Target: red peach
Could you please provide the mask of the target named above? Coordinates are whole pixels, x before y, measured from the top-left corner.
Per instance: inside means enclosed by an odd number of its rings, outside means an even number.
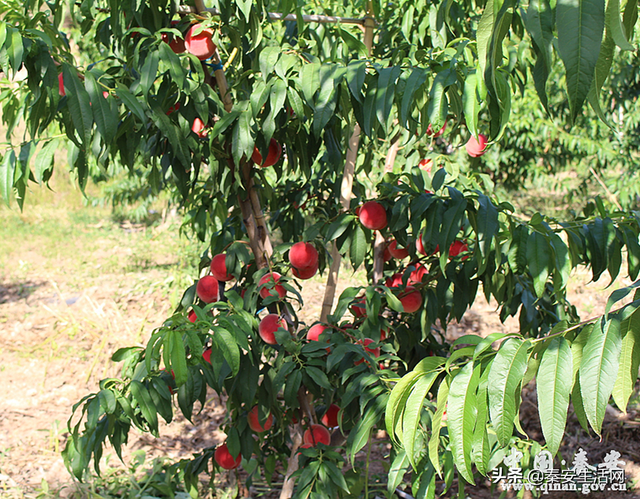
[[[279,284],[280,274],[276,272],[272,272],[264,275],[258,282],[258,286],[265,286],[260,289],[260,296],[264,299],[268,298],[272,290],[276,291],[280,299],[283,299],[286,295],[286,291],[283,286]]]
[[[376,358],[380,356],[381,351],[380,347],[374,348],[373,349],[369,348],[369,345],[376,342],[370,338],[366,338],[362,342],[360,339],[357,343],[364,346],[364,350],[371,354]],[[357,366],[363,362],[364,362],[364,359],[360,359],[353,364]]]
[[[462,241],[456,240],[450,245],[449,252],[449,257],[452,258],[457,256],[464,252],[468,251],[468,245]],[[468,254],[462,258],[463,260],[468,258]]]
[[[419,164],[419,168],[429,173],[431,172],[432,165],[432,161],[430,158],[426,158],[422,160],[421,160]]]
[[[402,282],[403,274],[399,273],[396,273],[386,279],[385,284],[387,287],[392,288],[398,287],[402,286]]]
[[[217,47],[212,40],[213,34],[213,30],[209,28],[202,30],[197,34],[194,33],[201,28],[201,24],[195,24],[190,28],[185,37],[184,42],[187,51],[197,57],[198,59],[203,60],[209,59],[214,53]]]
[[[331,436],[327,428],[321,425],[317,424],[312,424],[309,429],[304,432],[303,439],[304,443],[315,447],[318,443],[322,443],[326,445],[330,445]]]
[[[397,242],[398,241],[394,240],[389,243],[388,249],[390,253],[394,258],[399,259],[403,259],[409,256],[409,251],[407,249],[403,248],[398,248],[397,246]]]
[[[282,153],[282,147],[274,138],[270,139],[268,153],[266,159],[262,163],[262,157],[258,148],[254,148],[254,151],[251,158],[255,164],[264,167],[268,167],[273,165],[277,163]]]
[[[299,279],[309,279],[317,273],[318,269],[318,265],[316,262],[316,265],[311,267],[305,268],[300,268],[292,267],[292,272],[295,277]]]
[[[359,219],[363,226],[371,230],[381,230],[387,226],[387,218],[386,211],[382,205],[375,201],[368,201],[362,205],[358,215]]]
[[[389,250],[388,246],[389,245],[385,246],[383,253],[383,258],[384,262],[388,262],[393,258],[391,253]]]
[[[64,86],[64,81],[62,72],[61,74],[60,72],[58,76],[59,86],[59,95],[61,96],[65,96],[66,94]]]
[[[174,112],[179,110],[181,106],[180,102],[177,102],[169,108],[166,113],[166,115],[169,115],[173,113]],[[194,131],[195,133],[195,130]]]
[[[412,286],[408,286],[403,294],[400,295],[399,298],[403,306],[405,313],[413,313],[420,309],[422,305],[422,296],[420,292]]]
[[[308,341],[319,341],[319,336],[329,327],[322,324],[318,323],[309,328],[306,337]]]
[[[205,138],[208,134],[208,130],[205,125],[203,121],[198,117],[196,117],[193,122],[192,127],[192,131],[197,134],[200,138]]]
[[[415,270],[411,272],[407,281],[409,285],[421,283],[424,276],[428,274],[427,268],[423,264],[418,264]]]
[[[424,246],[424,243],[422,238],[422,234],[421,232],[416,240],[416,250],[421,254],[425,256],[429,256],[428,255]]]
[[[248,423],[250,427],[254,432],[261,433],[268,430],[272,427],[273,423],[273,414],[269,413],[265,421],[264,420],[264,425],[260,424],[259,417],[259,409],[257,405],[249,411],[248,418]]]
[[[231,280],[235,277],[227,272],[226,263],[226,253],[222,253],[214,256],[211,262],[210,267],[212,275],[219,281],[226,282]]]
[[[350,310],[356,318],[365,317],[366,315],[366,297],[363,296],[359,298],[351,305]]]
[[[315,247],[311,243],[305,242],[297,242],[289,249],[289,260],[292,266],[298,269],[302,269],[317,266],[318,262],[318,253]]]
[[[259,327],[259,334],[263,341],[268,344],[273,345],[277,344],[275,336],[275,332],[281,327],[287,330],[287,323],[276,314],[269,314],[261,320]]]
[[[203,358],[206,362],[211,363],[211,356],[212,352],[211,348],[207,348],[203,353]]]
[[[483,134],[479,134],[477,139],[473,136],[470,137],[465,147],[468,154],[472,157],[479,157],[483,155],[485,151],[487,141],[487,137]]]
[[[222,468],[227,470],[231,470],[236,468],[240,465],[241,461],[241,455],[239,455],[235,458],[231,455],[225,442],[217,447],[214,454],[214,458],[217,464]]]
[[[340,407],[334,404],[331,404],[324,415],[322,416],[321,421],[326,427],[330,428],[334,428],[338,426],[338,414],[340,410]]]
[[[193,323],[195,323],[197,319],[197,316],[194,310],[191,310],[188,314],[188,320]]]
[[[446,120],[444,124],[442,127],[439,131],[434,133],[433,129],[431,124],[429,124],[426,131],[426,135],[428,136],[432,136],[436,138],[442,135],[444,132],[446,128],[447,124]]]
[[[184,53],[186,50],[185,43],[184,39],[168,33],[163,33],[161,37],[164,42],[169,44],[170,48],[177,54]],[[174,27],[178,25],[179,21],[171,21],[171,26]],[[171,38],[171,41],[168,40]]]
[[[196,292],[199,298],[206,303],[210,303],[218,301],[219,297],[219,284],[216,278],[212,276],[205,276],[199,280],[196,287]]]

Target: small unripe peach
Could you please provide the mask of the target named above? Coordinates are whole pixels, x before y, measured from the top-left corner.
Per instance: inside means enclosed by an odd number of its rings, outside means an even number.
[[[371,230],[381,230],[387,226],[387,217],[385,208],[379,203],[375,201],[368,201],[361,206],[358,216],[363,226]]]

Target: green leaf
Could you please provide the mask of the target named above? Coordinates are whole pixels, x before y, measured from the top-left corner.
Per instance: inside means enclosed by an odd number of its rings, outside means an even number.
[[[385,425],[388,433],[392,439],[396,439],[396,431],[397,424],[402,416],[407,400],[411,393],[413,386],[422,373],[414,371],[411,371],[403,376],[400,381],[396,384],[390,394],[387,402],[387,406],[385,410]]]
[[[471,453],[476,410],[476,393],[481,371],[481,365],[474,367],[473,362],[468,362],[452,380],[448,397],[447,420],[450,437],[450,444],[455,465],[461,475],[469,483],[474,483],[473,475],[471,467]]]
[[[117,131],[118,115],[111,112],[111,107],[108,101],[103,95],[103,90],[98,84],[95,78],[91,72],[85,73],[85,87],[88,93],[90,99],[96,126],[105,143],[110,143],[115,136]]]
[[[156,78],[159,64],[159,51],[153,51],[148,53],[144,63],[141,69],[140,86],[142,89],[145,96],[148,94]]]
[[[7,37],[6,43],[7,43],[6,49],[9,57],[10,66],[14,73],[20,70],[23,61],[24,53],[24,49],[23,40],[19,30],[14,28],[9,27],[10,37]]]
[[[491,249],[491,243],[497,232],[499,224],[498,223],[498,211],[489,198],[481,193],[478,198],[479,205],[478,212],[478,220],[476,229],[478,237],[478,246],[482,255],[486,258],[488,256]]]
[[[89,96],[77,74],[76,69],[64,63],[63,68],[63,74],[64,84],[66,91],[67,101],[74,126],[79,137],[81,137],[85,149],[91,141],[91,136],[93,124],[93,113],[91,107]]]
[[[552,48],[554,36],[553,33],[553,13],[548,0],[530,0],[524,19],[526,28],[529,32],[538,50],[539,58],[544,66],[547,75],[552,66]]]
[[[509,338],[503,342],[498,351],[491,366],[488,382],[488,390],[491,421],[496,433],[500,446],[503,447],[507,445],[513,433],[514,420],[517,414],[516,397],[527,367],[527,352],[530,342],[515,338]]]
[[[354,463],[355,455],[367,444],[372,428],[378,423],[383,411],[383,406],[380,405],[378,400],[374,399],[372,403],[369,404],[365,410],[361,420],[357,423],[350,433],[347,441],[348,449],[352,464]]]
[[[478,117],[481,107],[477,92],[477,73],[473,71],[466,77],[463,94],[463,102],[465,121],[470,133],[474,136],[478,136],[477,122],[478,124]]]
[[[351,235],[350,255],[350,259],[353,269],[356,270],[361,266],[364,260],[368,246],[366,237],[364,231],[358,223],[355,227]]]
[[[157,410],[147,389],[140,381],[132,380],[130,386],[131,392],[141,411],[143,416],[147,422],[151,433],[157,436],[158,427]]]
[[[5,155],[4,159],[0,165],[0,195],[4,198],[6,206],[10,206],[10,196],[13,188],[16,163],[16,155],[12,148]]]
[[[534,290],[537,297],[541,297],[544,293],[547,280],[549,275],[551,250],[549,243],[543,235],[534,231],[529,236],[527,242],[527,259],[529,266],[529,270],[533,278]]]
[[[400,123],[403,127],[408,127],[408,122],[410,115],[410,113],[415,105],[415,101],[414,96],[418,88],[419,88],[425,83],[427,76],[425,70],[421,68],[414,68],[408,78],[403,91],[399,117]]]
[[[125,86],[118,82],[116,90],[116,94],[122,101],[125,105],[127,109],[137,116],[144,125],[146,125],[147,119],[145,109],[140,103],[145,101],[139,101]]]
[[[581,110],[584,102],[590,90],[601,45],[605,21],[605,0],[558,0],[556,10],[558,38],[558,49],[566,70],[566,84],[571,114],[571,122],[574,122],[576,117]]]
[[[536,387],[538,396],[538,408],[542,430],[549,450],[555,456],[561,443],[565,428],[571,391],[573,383],[572,356],[570,345],[564,337],[556,337],[549,344],[543,354],[538,371]]]
[[[440,442],[440,429],[444,412],[447,407],[448,397],[450,389],[450,384],[451,376],[449,375],[439,384],[436,402],[437,404],[436,411],[432,418],[432,433],[428,443],[428,450],[429,458],[436,472],[441,476],[442,472],[440,466],[439,455],[438,451]]]
[[[579,378],[579,373],[578,371],[576,381],[573,386],[571,398],[572,398],[572,403],[575,415],[583,429],[587,432],[589,432],[589,426],[584,407],[583,398],[582,400]]]
[[[448,68],[441,71],[436,75],[429,94],[429,98],[427,106],[427,113],[429,121],[434,130],[439,130],[445,123],[448,112],[448,101],[446,95],[446,89],[457,81],[457,75],[455,69]]]
[[[620,360],[618,373],[612,394],[614,400],[619,409],[626,413],[626,408],[630,397],[634,390],[635,384],[638,377],[638,371],[640,364],[640,310],[636,310],[631,316],[621,323],[621,328],[624,335],[622,340]]]
[[[160,43],[158,52],[160,60],[169,67],[169,73],[173,82],[181,89],[185,87],[185,83],[186,75],[185,70],[181,65],[179,56],[173,51],[167,43]]]
[[[35,178],[38,183],[42,183],[46,175],[48,178],[48,172],[52,170],[55,152],[59,149],[60,142],[56,139],[47,142],[38,153],[36,157],[34,166],[35,168]]]
[[[236,376],[239,372],[240,368],[240,351],[233,335],[228,331],[222,328],[216,328],[213,340],[220,350],[223,352],[224,358],[230,366],[232,376]]]
[[[417,379],[407,400],[403,415],[402,424],[402,444],[407,453],[414,470],[417,470],[417,463],[415,457],[415,447],[417,430],[422,416],[424,401],[428,393],[439,374],[438,372],[433,372],[423,375]]]
[[[611,396],[618,372],[621,349],[620,324],[618,317],[614,317],[603,324],[602,320],[597,321],[584,347],[579,373],[580,389],[587,418],[592,428],[600,435],[601,426],[604,418],[605,410]]]
[[[604,314],[605,318],[608,316],[612,306],[619,301],[626,297],[630,293],[640,287],[640,280],[631,285],[626,287],[615,290],[610,296],[608,300],[606,305]]]
[[[489,369],[485,369],[480,379],[478,387],[476,403],[477,407],[476,421],[475,422],[472,443],[472,458],[479,472],[483,475],[487,475],[490,455],[490,446],[487,428],[489,414],[488,399],[488,381]]]
[[[623,50],[631,51],[635,50],[633,45],[629,43],[622,22],[620,8],[620,0],[608,0],[607,3],[605,17],[605,24],[607,29],[616,45]]]
[[[349,89],[354,98],[359,102],[362,103],[362,88],[364,84],[366,73],[366,61],[351,61],[347,67],[346,78]]]
[[[299,77],[299,88],[301,88],[306,101],[309,105],[313,105],[313,98],[315,94],[320,87],[320,63],[311,63],[302,66]]]
[[[408,457],[406,453],[403,449],[400,449],[392,462],[388,472],[387,489],[392,494],[400,484],[410,465]]]
[[[320,387],[328,390],[332,390],[332,386],[327,376],[323,371],[316,367],[311,366],[307,366],[305,369],[306,374]]]
[[[187,382],[188,374],[186,354],[185,347],[181,331],[177,330],[172,330],[167,333],[165,340],[165,349],[170,344],[170,363],[168,366],[173,372],[177,386],[180,386]]]

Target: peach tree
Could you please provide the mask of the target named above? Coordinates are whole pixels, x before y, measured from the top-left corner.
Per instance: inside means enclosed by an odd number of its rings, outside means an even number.
[[[519,84],[532,78],[543,106],[548,104],[546,85],[554,60],[563,61],[568,122],[579,118],[587,99],[595,106],[617,50],[630,50],[638,0],[476,1],[415,1],[331,3],[325,9],[283,1],[146,2],[83,0],[68,5],[79,36],[69,37],[62,31],[62,2],[4,3],[0,31],[3,120],[8,131],[0,168],[0,195],[23,206],[29,182],[47,183],[54,168],[54,151],[66,146],[71,169],[83,189],[92,172],[142,168],[151,190],[177,189],[182,200],[185,224],[207,247],[176,312],[154,331],[145,346],[119,348],[112,360],[123,363],[121,377],[102,380],[98,390],[74,405],[64,457],[72,473],[81,480],[92,463],[97,472],[106,444],[120,456],[132,427],[158,436],[160,419],[170,424],[177,410],[190,420],[213,389],[226,404],[225,442],[174,465],[193,497],[197,496],[200,476],[243,466],[247,486],[261,476],[270,484],[277,471],[284,479],[281,497],[345,497],[368,494],[368,478],[354,458],[380,429],[390,438],[388,496],[408,478],[414,497],[434,497],[438,475],[449,489],[456,475],[461,489],[491,471],[512,447],[560,449],[570,403],[583,426],[600,433],[610,399],[624,411],[632,392],[640,362],[637,284],[613,292],[603,316],[580,320],[566,292],[573,268],[590,267],[594,281],[606,272],[613,281],[623,270],[634,281],[640,270],[639,222],[637,212],[611,211],[598,197],[576,219],[562,220],[539,213],[525,220],[506,201],[495,198],[492,181],[484,174],[462,174],[451,153],[463,149],[474,162],[505,135]],[[446,339],[447,324],[461,319],[477,298],[496,300],[500,319],[518,315],[519,333]],[[522,388],[535,379],[544,443],[529,441],[518,420]],[[328,278],[322,312],[302,320],[301,282],[317,274]],[[334,297],[342,260],[366,271],[366,281]]]

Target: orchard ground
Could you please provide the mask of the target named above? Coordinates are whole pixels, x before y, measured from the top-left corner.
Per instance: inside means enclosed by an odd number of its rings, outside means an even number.
[[[4,388],[0,394],[0,498],[36,497],[45,481],[51,493],[39,497],[84,497],[74,485],[59,455],[66,438],[66,424],[72,405],[97,388],[99,379],[119,375],[119,366],[108,359],[117,348],[145,343],[151,331],[169,315],[180,297],[180,291],[192,282],[202,246],[178,237],[179,219],[173,216],[149,226],[113,222],[108,208],[84,207],[81,194],[72,188],[69,179],[53,179],[54,194],[44,189],[33,192],[23,213],[0,207],[0,376]],[[601,462],[605,454],[615,448],[626,463],[626,475],[631,492],[617,496],[609,494],[600,497],[640,497],[640,401],[635,396],[626,415],[609,406],[601,441],[585,433],[571,416],[561,453],[568,462],[579,447],[585,448],[591,462]],[[179,417],[171,426],[163,426],[159,440],[132,430],[125,461],[137,450],[145,450],[148,461],[163,454],[174,460],[187,457],[205,447],[217,445],[225,436],[218,428],[224,419],[224,408],[214,394],[192,424]],[[499,322],[495,307],[481,298],[460,324],[452,325],[447,333],[452,337],[471,332],[483,335],[517,330],[517,319],[511,319],[504,325]],[[606,275],[597,283],[584,286],[589,279],[586,273],[575,278],[569,295],[583,319],[602,313],[611,289]],[[324,287],[323,279],[318,276],[304,282],[302,319],[311,322],[319,318]],[[371,481],[383,487],[386,473],[384,463],[388,447],[384,433],[379,431],[372,448]],[[542,439],[534,400],[535,389],[527,387],[521,417],[522,425],[532,438]],[[339,292],[346,286],[364,284],[364,275],[342,268]],[[466,496],[476,498],[498,497],[500,492],[468,487]],[[118,458],[107,448],[111,466],[119,466]],[[576,497],[568,494],[550,493],[550,497]],[[626,285],[631,283],[621,279],[615,284]]]

